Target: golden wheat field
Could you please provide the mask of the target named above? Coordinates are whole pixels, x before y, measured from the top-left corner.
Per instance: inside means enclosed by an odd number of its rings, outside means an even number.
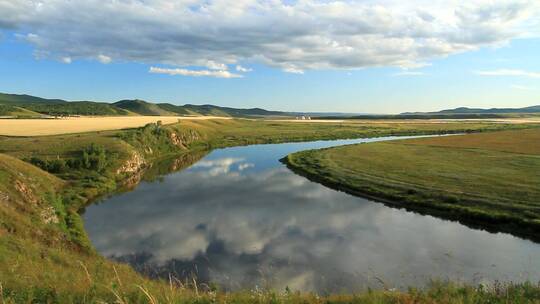
[[[37,136],[76,133],[95,131],[100,131],[122,129],[139,127],[149,123],[160,121],[164,124],[174,123],[180,120],[222,119],[229,119],[224,117],[203,116],[197,117],[159,116],[123,116],[121,117],[73,117],[54,119],[0,119],[0,135],[13,136]]]

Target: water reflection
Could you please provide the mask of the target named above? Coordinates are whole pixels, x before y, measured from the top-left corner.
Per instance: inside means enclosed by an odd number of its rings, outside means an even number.
[[[143,183],[133,191],[109,199],[103,204],[90,206],[84,215],[87,230],[94,245],[102,254],[131,264],[140,271],[150,275],[167,277],[170,272],[180,279],[194,275],[202,282],[215,282],[228,289],[263,287],[324,292],[357,291],[368,286],[381,288],[382,281],[390,287],[421,285],[431,278],[454,279],[478,282],[495,280],[540,280],[540,245],[504,234],[495,234],[471,229],[456,223],[391,208],[329,189],[292,173],[276,160],[293,151],[325,146],[330,143],[311,143],[240,147],[215,151],[184,171],[165,176],[161,183]]]

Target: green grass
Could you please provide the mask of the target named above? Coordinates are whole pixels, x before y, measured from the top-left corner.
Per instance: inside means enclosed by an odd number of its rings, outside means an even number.
[[[485,228],[496,231],[506,231],[537,240],[540,236],[540,129],[531,129],[487,133],[353,145],[318,150],[304,151],[289,155],[285,160],[290,168],[302,174],[335,188],[359,195],[378,199],[389,204],[452,219],[456,219],[473,226]]]
[[[540,286],[530,284],[507,284],[487,289],[450,283],[436,283],[424,290],[411,290],[406,292],[378,290],[357,295],[338,295],[322,297],[311,294],[288,293],[283,291],[250,291],[227,293],[188,283],[154,281],[146,279],[127,266],[109,261],[97,254],[89,242],[78,211],[98,197],[131,188],[142,179],[153,180],[168,172],[179,170],[198,160],[213,148],[258,143],[414,134],[472,132],[526,127],[521,125],[466,123],[436,124],[369,124],[353,122],[338,124],[305,124],[252,120],[218,120],[214,121],[183,121],[178,124],[166,126],[150,125],[138,129],[38,137],[0,137],[0,298],[7,303],[98,303],[102,302],[133,303],[323,303],[430,303],[434,302],[453,303],[503,303],[508,299],[531,303],[539,300]],[[66,162],[77,160],[94,144],[105,164],[98,170],[82,166],[50,174],[22,160],[34,158],[50,161],[62,160]],[[162,166],[149,166],[154,160],[168,158],[168,162],[159,161]],[[136,169],[131,172],[124,170],[128,163]]]
[[[28,110],[20,107],[0,104],[0,116],[9,116],[21,118],[28,118],[39,117],[40,115],[39,113]]]

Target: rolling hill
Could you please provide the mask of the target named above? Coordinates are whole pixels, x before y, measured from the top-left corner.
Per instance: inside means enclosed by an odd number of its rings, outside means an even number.
[[[0,104],[0,116],[5,116],[26,117],[38,117],[42,115],[39,113],[25,109],[20,107],[8,105]]]
[[[140,115],[157,116],[174,116],[178,114],[164,109],[159,106],[160,105],[150,103],[142,100],[134,99],[136,100],[122,100],[117,102],[112,105],[114,106]]]
[[[176,105],[168,103],[153,103],[138,99],[128,100],[123,100],[113,103],[109,103],[89,101],[68,101],[60,99],[48,99],[27,95],[8,94],[0,93],[0,104],[4,109],[1,115],[8,116],[6,115],[17,116],[8,113],[15,112],[13,108],[8,111],[8,107],[16,107],[21,110],[43,114],[54,115],[98,115],[113,116],[136,115],[163,116],[215,116],[238,117],[271,116],[290,116],[293,114],[277,111],[270,111],[258,108],[242,109],[209,105],[195,105],[191,104],[181,105]]]
[[[47,99],[28,95],[8,94],[0,93],[0,105],[22,108],[28,111],[50,115],[110,115],[133,115],[133,113],[110,104],[101,102],[85,101],[74,101],[70,102],[59,99]]]
[[[461,107],[453,109],[448,109],[435,112],[407,112],[399,114],[401,115],[419,115],[454,114],[519,114],[536,113],[540,113],[540,105],[535,105],[537,106],[532,106],[520,108],[495,108],[487,109],[475,108]]]

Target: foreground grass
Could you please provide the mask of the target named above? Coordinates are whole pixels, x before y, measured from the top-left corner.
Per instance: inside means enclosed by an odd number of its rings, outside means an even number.
[[[252,291],[225,293],[206,286],[197,286],[195,282],[180,282],[173,278],[168,281],[152,281],[143,277],[127,266],[109,261],[97,254],[89,242],[77,211],[99,197],[136,184],[146,171],[146,178],[152,179],[171,170],[178,170],[194,162],[212,148],[258,143],[398,135],[489,131],[526,127],[513,125],[466,123],[438,124],[381,124],[373,125],[357,123],[333,124],[303,124],[242,120],[218,120],[214,121],[183,121],[179,124],[165,126],[151,125],[137,129],[39,137],[0,137],[0,298],[5,303],[114,303],[227,303],[318,303],[341,302],[372,303],[491,303],[512,301],[527,302],[539,301],[540,286],[530,284],[510,284],[486,288],[472,287],[449,283],[436,283],[424,290],[412,290],[405,292],[380,290],[357,295],[339,295],[320,297],[316,295],[266,291]],[[94,169],[83,167],[71,168],[55,171],[53,175],[22,160],[38,159],[45,162],[57,162],[74,163],[93,144],[105,150],[102,163]],[[170,158],[165,167],[153,166],[153,160]]]
[[[425,212],[446,218],[456,219],[473,226],[486,228],[496,231],[506,231],[537,240],[540,238],[540,129],[530,129],[488,133],[450,136],[355,145],[300,152],[288,156],[285,160],[290,167],[300,173],[330,186],[350,193],[379,199],[389,204],[417,211]]]

